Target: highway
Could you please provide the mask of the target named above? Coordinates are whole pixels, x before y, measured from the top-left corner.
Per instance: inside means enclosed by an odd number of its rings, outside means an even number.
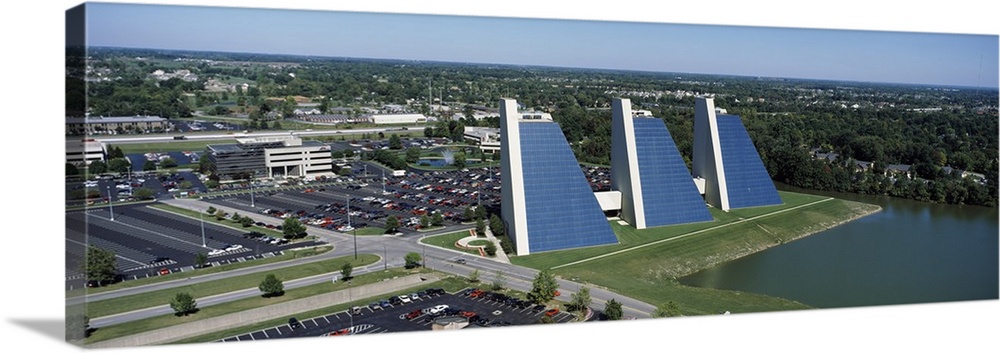
[[[244,133],[240,132],[212,133],[186,133],[156,134],[122,137],[115,136],[103,137],[94,137],[95,140],[103,144],[151,143],[160,142],[170,142],[179,141],[174,139],[175,136],[184,136],[185,140],[211,140],[258,137],[295,135],[301,137],[332,136],[337,136],[347,134],[377,133],[380,132],[394,132],[414,130],[422,132],[424,126],[414,125],[416,126],[398,127],[400,126],[356,129],[347,129],[333,130],[319,129],[311,131],[300,130],[270,131]]]

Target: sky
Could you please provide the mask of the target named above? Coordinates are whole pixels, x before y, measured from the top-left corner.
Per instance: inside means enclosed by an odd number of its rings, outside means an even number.
[[[1000,313],[1000,300],[840,309],[625,322],[603,325],[599,324],[516,327],[448,333],[379,335],[338,339],[334,347],[326,340],[286,340],[264,343],[211,345],[211,352],[238,352],[313,351],[317,346],[342,351],[400,351],[456,347],[471,348],[481,353],[500,352],[539,346],[571,352],[612,351],[655,344],[677,350],[800,352],[803,346],[814,352],[841,352],[864,347],[868,350],[906,351],[983,351],[995,346],[995,319]],[[62,341],[64,220],[56,214],[61,211],[64,151],[63,108],[65,11],[82,3],[78,0],[4,2],[0,17],[5,55],[0,56],[5,70],[0,92],[8,99],[4,112],[9,119],[4,140],[6,173],[0,173],[8,219],[8,233],[3,242],[8,250],[0,259],[4,282],[17,284],[0,294],[0,329],[7,345],[47,352],[80,352]],[[984,60],[984,77],[997,84],[996,36],[1000,34],[999,3],[974,0],[912,3],[902,7],[894,0],[840,0],[833,2],[714,0],[710,2],[688,1],[650,7],[648,0],[579,1],[505,0],[501,3],[443,0],[376,0],[352,1],[277,0],[127,0],[136,3],[203,4],[217,5],[483,16],[630,21],[634,22],[741,25],[974,34],[993,35],[993,58]],[[162,346],[115,350],[119,352],[156,352],[201,351],[204,346]],[[247,24],[220,17],[215,28],[241,27],[249,31],[253,26],[279,30],[265,22]],[[644,47],[617,56],[622,59],[648,54]],[[254,39],[244,34],[245,39],[233,38],[210,42],[218,45],[237,40],[254,43]],[[192,44],[211,31],[182,36]],[[720,52],[724,45],[717,42],[704,45]],[[602,44],[597,55],[609,56],[609,49]],[[489,49],[493,58],[509,52]],[[586,40],[579,40],[578,46],[597,46]],[[533,57],[522,50],[517,57]],[[462,29],[481,36],[485,32]],[[616,37],[614,43],[632,39]],[[636,34],[650,42],[653,37]],[[173,27],[186,25],[180,20]]]
[[[987,35],[734,26],[472,16],[460,16],[193,6],[91,3],[87,12],[88,45],[98,46],[238,52],[527,65],[816,79],[996,88],[998,84],[998,35]]]

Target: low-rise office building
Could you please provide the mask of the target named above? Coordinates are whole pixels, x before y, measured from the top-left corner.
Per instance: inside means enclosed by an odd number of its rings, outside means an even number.
[[[210,171],[224,180],[269,177],[293,177],[311,179],[322,176],[334,176],[333,163],[329,145],[316,141],[304,141],[294,136],[270,136],[242,139],[237,139],[237,144],[207,145],[203,158],[208,158]]]
[[[69,139],[66,145],[66,162],[78,166],[88,165],[95,161],[105,161],[105,153],[103,144],[93,139]]]
[[[107,117],[66,117],[66,135],[93,135],[100,134],[131,133],[140,133],[162,131],[169,127],[167,120],[158,116],[129,116]]]

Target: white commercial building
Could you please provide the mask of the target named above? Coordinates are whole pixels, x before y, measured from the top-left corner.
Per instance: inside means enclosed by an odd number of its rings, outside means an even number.
[[[88,165],[94,161],[104,161],[105,155],[103,145],[99,142],[93,139],[72,139],[67,140],[66,149],[66,162],[78,166]]]
[[[422,114],[376,114],[369,117],[369,122],[376,124],[408,124],[423,123],[427,121],[427,117]]]

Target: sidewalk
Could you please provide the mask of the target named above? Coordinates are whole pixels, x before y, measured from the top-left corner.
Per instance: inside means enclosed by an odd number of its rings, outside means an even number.
[[[509,264],[510,262],[509,258],[506,254],[502,249],[500,245],[500,241],[494,236],[490,229],[486,229],[486,236],[485,240],[493,242],[496,245],[497,251],[495,256],[491,258],[486,256],[486,258],[497,261]],[[472,235],[468,237],[462,238],[457,241],[458,245],[469,248],[481,248],[484,246],[471,246],[467,244],[470,242],[476,240],[483,240],[485,239]]]
[[[167,327],[129,336],[88,344],[85,348],[99,348],[130,347],[163,344],[201,335],[280,318],[291,317],[299,313],[345,303],[363,298],[378,296],[422,284],[438,281],[440,278],[432,274],[415,274],[408,276],[365,285],[258,308]]]

